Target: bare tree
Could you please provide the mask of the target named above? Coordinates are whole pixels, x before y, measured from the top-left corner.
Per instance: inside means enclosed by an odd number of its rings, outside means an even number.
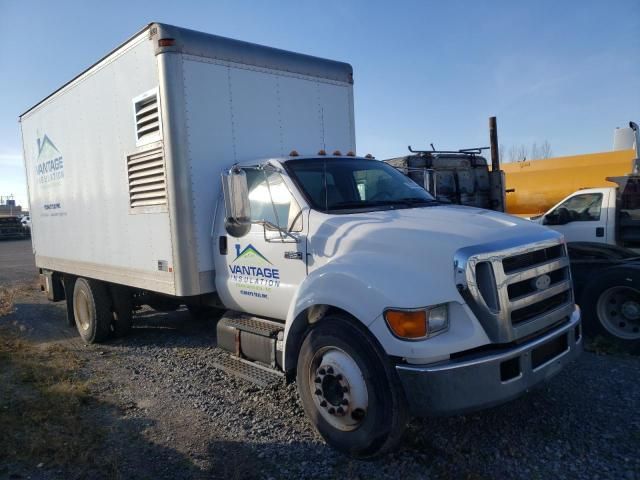
[[[504,144],[499,144],[498,149],[499,156],[500,162],[506,162],[507,160],[507,153],[506,148]]]
[[[517,155],[517,161],[524,161],[527,159],[528,155],[528,148],[526,145],[522,144],[516,149]]]
[[[551,147],[548,141],[545,140],[541,145],[534,141],[530,148],[523,144],[509,146],[508,151],[504,144],[499,145],[500,157],[503,162],[514,162],[523,161],[528,159],[532,160],[537,159],[545,159],[549,158],[553,155]]]
[[[538,146],[537,142],[533,142],[530,153],[530,159],[536,159],[541,158],[540,155],[540,150]]]
[[[545,159],[549,158],[553,155],[551,147],[548,141],[546,139],[542,145],[541,144],[540,151],[540,158]]]
[[[518,156],[517,147],[513,145],[509,148],[509,162],[514,162],[518,161]]]

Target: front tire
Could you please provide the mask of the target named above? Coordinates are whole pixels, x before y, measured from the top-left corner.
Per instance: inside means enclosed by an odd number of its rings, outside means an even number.
[[[131,291],[127,287],[116,285],[112,285],[110,289],[112,305],[112,318],[110,328],[112,333],[115,338],[121,338],[129,334],[131,330],[133,321],[133,299]]]
[[[76,326],[80,335],[85,342],[90,343],[98,343],[107,339],[110,331],[112,316],[109,292],[105,284],[95,280],[82,278],[78,278],[75,282],[73,294],[73,309]]]
[[[301,347],[298,359],[297,372],[298,390],[307,416],[315,428],[330,446],[346,454],[359,458],[371,458],[392,450],[401,440],[408,418],[408,408],[397,374],[388,358],[368,332],[352,323],[346,316],[331,315],[321,320],[308,334]]]

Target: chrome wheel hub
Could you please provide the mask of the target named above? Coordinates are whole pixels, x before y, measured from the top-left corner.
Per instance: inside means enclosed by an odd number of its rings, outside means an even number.
[[[316,406],[321,416],[335,428],[345,431],[353,430],[359,426],[366,416],[368,405],[368,394],[365,380],[359,367],[353,358],[342,350],[334,347],[327,347],[317,352],[311,363],[309,386]]]
[[[90,322],[89,301],[84,291],[80,291],[74,301],[74,313],[75,317],[78,321],[79,326],[85,331],[90,328]]]

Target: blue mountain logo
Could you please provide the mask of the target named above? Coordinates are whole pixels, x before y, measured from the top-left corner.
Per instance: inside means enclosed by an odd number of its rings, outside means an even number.
[[[42,184],[60,180],[64,178],[64,161],[61,153],[46,134],[41,138],[37,138],[38,154],[36,168],[36,173],[38,177],[38,182]]]
[[[37,140],[38,148],[38,159],[43,155],[43,153],[54,156],[59,156],[60,152],[46,134],[45,134],[42,139],[38,138]]]
[[[272,263],[263,255],[251,244],[247,245],[242,251],[239,243],[235,245],[237,257],[231,262],[234,263],[239,260],[245,260],[257,261],[261,263],[267,262],[266,263],[271,265]]]

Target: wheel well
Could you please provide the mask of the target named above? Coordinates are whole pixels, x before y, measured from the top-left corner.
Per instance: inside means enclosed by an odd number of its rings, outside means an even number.
[[[329,315],[340,315],[365,333],[370,334],[367,328],[354,316],[346,310],[330,305],[314,305],[304,310],[297,315],[287,335],[285,353],[286,376],[288,381],[295,379],[299,351],[306,336],[313,326]],[[377,338],[373,340],[377,343]]]

